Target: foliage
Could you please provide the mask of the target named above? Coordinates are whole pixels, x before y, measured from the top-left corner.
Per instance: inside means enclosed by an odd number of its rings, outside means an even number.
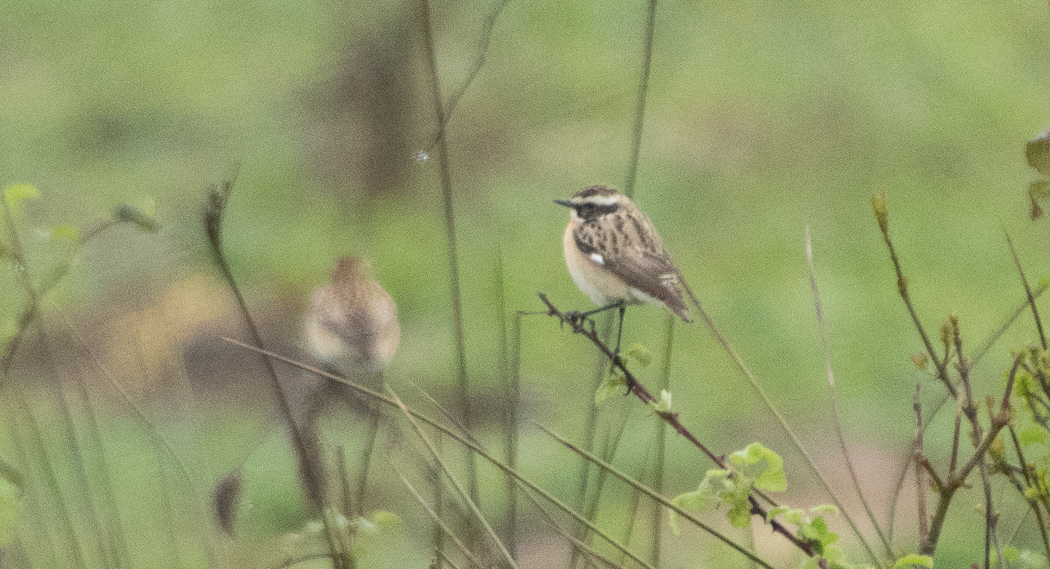
[[[749,526],[752,518],[752,509],[749,501],[753,489],[773,491],[786,491],[786,480],[784,475],[782,458],[773,451],[756,442],[732,454],[728,463],[729,469],[709,469],[695,491],[680,494],[673,499],[673,503],[680,508],[702,511],[717,508],[723,504],[728,506],[726,515],[734,526],[744,528]],[[669,511],[669,522],[673,531],[678,534],[678,515],[673,511]]]

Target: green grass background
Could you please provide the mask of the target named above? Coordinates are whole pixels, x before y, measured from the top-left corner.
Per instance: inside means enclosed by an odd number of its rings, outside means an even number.
[[[224,232],[232,263],[274,346],[303,358],[297,327],[305,302],[339,255],[365,253],[399,306],[404,339],[387,378],[406,393],[408,379],[449,402],[455,377],[446,249],[436,162],[415,160],[435,130],[415,5],[394,2],[218,1],[52,3],[2,0],[0,24],[0,184],[31,183],[43,193],[18,223],[38,275],[65,261],[68,252],[41,230],[62,222],[85,227],[123,202],[154,207],[163,230],[152,236],[118,228],[78,254],[71,276],[50,300],[46,322],[61,327],[64,314],[88,330],[88,343],[127,373],[120,376],[183,450],[199,458],[200,492],[247,456],[253,505],[244,517],[245,541],[299,528],[305,518],[279,432],[265,435],[272,407],[261,377],[230,379],[232,362],[252,361],[217,338],[244,333],[208,258],[200,218],[205,186],[239,172]],[[845,430],[874,501],[882,505],[912,432],[911,397],[917,380],[931,403],[941,394],[907,359],[922,348],[896,293],[892,269],[868,204],[872,193],[888,194],[891,228],[921,317],[933,332],[950,312],[960,316],[966,346],[981,343],[1024,299],[1004,237],[1009,232],[1032,279],[1050,270],[1045,223],[1029,221],[1024,143],[1050,125],[1050,10],[1045,2],[925,2],[663,2],[658,6],[652,74],[635,196],[702,301],[845,495],[848,488],[834,445],[821,350],[804,257],[804,228],[810,228]],[[565,309],[588,307],[564,270],[560,245],[567,212],[550,203],[592,183],[625,183],[641,58],[646,2],[510,1],[496,22],[481,71],[460,100],[448,124],[470,381],[481,402],[500,397],[496,260],[502,256],[507,310],[539,310],[538,290]],[[676,325],[672,379],[675,406],[686,423],[725,453],[759,439],[786,456],[792,505],[826,502],[791,446],[702,325]],[[585,343],[540,315],[523,319],[522,366],[525,413],[578,440],[594,394],[593,354]],[[340,102],[340,93],[369,66],[390,62],[395,84],[405,86],[403,154],[387,156],[404,174],[390,188],[369,187],[360,159],[365,138],[357,102]],[[150,501],[155,468],[127,412],[114,402],[102,423],[114,471],[128,478],[125,513],[137,566],[158,566],[149,535],[164,534],[155,517],[135,506]],[[440,82],[446,97],[465,82],[495,3],[439,3],[433,5]],[[574,492],[576,464],[550,441],[523,425],[521,470],[568,497]],[[937,566],[953,567],[976,561],[980,494],[959,498]],[[652,439],[651,417],[631,402],[611,401],[599,411],[610,424],[630,415],[620,463],[638,471]],[[1033,341],[1031,324],[1023,319],[992,350],[976,373],[977,393],[999,393],[1010,349]],[[743,564],[694,533],[667,539],[666,567]],[[669,442],[668,493],[691,490],[709,465],[679,440]],[[625,337],[660,352],[665,315],[655,308],[632,308]],[[126,322],[139,322],[137,341],[148,353],[166,333],[173,351],[127,365]],[[405,533],[425,520],[397,486],[375,502],[406,517]],[[934,459],[947,456],[951,422],[943,416],[927,439]],[[1006,487],[998,489],[1006,529],[1019,523],[1022,502]],[[901,509],[900,548],[915,548],[911,499]],[[10,330],[22,296],[0,294],[5,330]],[[99,374],[71,347],[66,373]],[[425,535],[410,535],[412,563],[425,564]],[[13,379],[41,387],[42,372],[27,364]],[[193,547],[182,545],[184,567],[201,562]],[[856,545],[840,518],[832,523],[849,547]],[[1019,533],[1019,546],[1038,547],[1030,528]],[[5,264],[4,291],[18,282]],[[497,504],[498,477],[487,482]],[[613,508],[627,493],[613,488]],[[173,385],[193,385],[195,398]]]

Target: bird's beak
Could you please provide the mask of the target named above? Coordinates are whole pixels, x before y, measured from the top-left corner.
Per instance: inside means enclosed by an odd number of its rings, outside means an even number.
[[[568,200],[554,200],[554,203],[567,207],[572,208],[573,206],[572,202]]]

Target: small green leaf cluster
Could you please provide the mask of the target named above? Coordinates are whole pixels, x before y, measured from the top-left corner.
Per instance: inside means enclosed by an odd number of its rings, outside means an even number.
[[[1050,501],[1050,439],[1047,434],[1050,429],[1050,352],[1038,347],[1027,347],[1014,355],[1020,359],[1015,379],[1012,396],[1020,400],[1031,423],[1017,428],[1017,442],[1025,451],[1026,464],[1012,467],[1008,464],[1004,448],[998,452],[990,448],[990,453],[995,461],[997,470],[1009,476],[1015,471],[1021,472],[1017,482],[1025,482],[1023,493],[1028,500]]]
[[[752,518],[751,493],[753,489],[772,491],[785,491],[787,484],[783,469],[783,459],[773,451],[761,444],[756,442],[730,455],[726,463],[727,469],[710,469],[695,491],[684,493],[674,498],[672,502],[680,508],[701,511],[717,508],[723,504],[728,506],[727,517],[735,527],[744,528],[749,526]],[[671,510],[669,522],[673,531],[678,534],[678,515]]]
[[[1020,550],[1013,546],[1004,546],[1003,551],[1004,558],[1014,569],[1037,569],[1046,567],[1048,563],[1047,559],[1044,555],[1028,550]]]
[[[622,369],[617,366],[612,366],[606,380],[600,384],[595,393],[595,404],[598,405],[613,395],[620,393],[620,388],[626,385],[626,378]],[[650,366],[652,359],[652,352],[640,343],[633,343],[620,354],[621,359],[627,362],[634,361],[644,368]],[[667,394],[667,407],[670,408],[670,395]]]
[[[830,531],[825,520],[824,516],[839,513],[836,507],[829,505],[819,505],[807,511],[799,508],[792,508],[788,506],[781,506],[773,508],[767,513],[767,522],[771,522],[776,518],[780,516],[783,522],[796,526],[798,538],[812,545],[816,555],[807,559],[802,565],[802,569],[816,569],[823,566],[832,569],[855,569],[859,567],[847,563],[844,559],[841,551],[835,544],[839,538],[837,533]]]

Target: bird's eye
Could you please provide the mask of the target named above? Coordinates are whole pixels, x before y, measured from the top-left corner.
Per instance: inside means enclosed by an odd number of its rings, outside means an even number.
[[[585,218],[589,217],[593,214],[594,210],[594,205],[589,203],[581,204],[578,209],[580,216]]]

